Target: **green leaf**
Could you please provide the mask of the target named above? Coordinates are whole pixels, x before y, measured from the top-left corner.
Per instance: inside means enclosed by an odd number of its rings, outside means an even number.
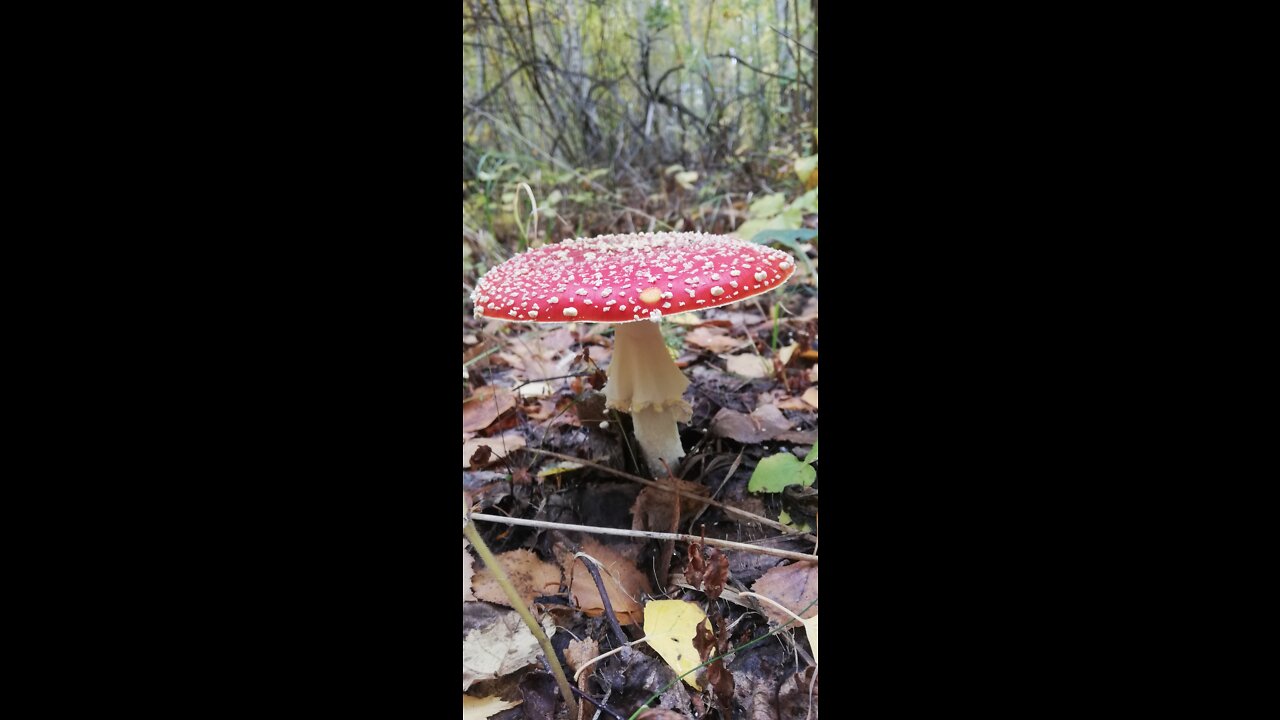
[[[542,204],[543,207],[552,207],[563,198],[562,193],[558,190],[553,190],[544,200]]]
[[[675,173],[675,179],[680,185],[686,189],[693,189],[692,183],[698,179],[699,174],[695,171],[687,171],[683,172]]]
[[[782,228],[784,222],[781,218],[775,217],[774,218],[749,220],[732,233],[744,239],[753,240],[763,231]]]
[[[754,202],[750,205],[749,210],[753,218],[763,218],[772,216],[778,213],[783,207],[785,203],[785,195],[780,192],[765,196]]]
[[[787,485],[798,484],[809,487],[816,478],[816,471],[812,466],[802,463],[792,453],[779,453],[760,460],[753,472],[748,484],[748,491],[753,492],[763,492],[780,493]]]
[[[816,439],[815,442],[811,449],[804,459],[803,463],[810,464],[818,460],[818,442]]]
[[[781,220],[783,229],[801,229],[803,222],[803,211],[796,209],[786,208],[776,217]]]
[[[786,243],[792,243],[811,239],[818,234],[816,230],[804,228],[796,229],[770,229],[759,232],[750,237],[751,241],[757,243],[781,242]],[[741,227],[737,233],[746,238],[746,233],[741,233]]]
[[[814,213],[818,212],[817,199],[817,187],[800,196],[793,201],[788,205],[788,209],[793,209],[805,212]]]

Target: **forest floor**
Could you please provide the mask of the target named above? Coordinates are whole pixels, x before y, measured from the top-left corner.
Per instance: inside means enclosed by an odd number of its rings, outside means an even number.
[[[693,406],[692,420],[680,428],[687,456],[657,483],[716,501],[710,504],[663,491],[636,459],[629,417],[605,409],[602,391],[611,354],[612,326],[605,324],[518,324],[472,317],[467,302],[463,323],[463,487],[474,514],[540,521],[541,527],[517,526],[489,520],[473,521],[540,622],[552,631],[551,642],[579,694],[582,717],[628,718],[645,703],[675,713],[648,717],[706,717],[784,720],[817,718],[816,643],[817,558],[818,296],[816,278],[803,266],[782,289],[735,305],[663,318],[663,335],[690,384],[684,397]],[[463,634],[465,711],[502,720],[568,716],[557,685],[541,660],[539,649],[473,547],[464,541]],[[660,654],[658,643],[640,642],[589,665],[575,682],[573,675],[587,660],[623,645],[645,636],[672,606],[710,617],[711,634],[695,631],[694,663],[786,628],[677,683],[671,653]],[[560,525],[687,534],[748,544],[752,549],[568,530]],[[599,561],[609,609],[587,565],[580,551]],[[802,624],[748,592],[765,596],[813,623]],[[817,264],[816,245],[802,245],[814,268]],[[770,487],[750,491],[753,476]],[[661,600],[685,601],[683,606],[652,605]]]

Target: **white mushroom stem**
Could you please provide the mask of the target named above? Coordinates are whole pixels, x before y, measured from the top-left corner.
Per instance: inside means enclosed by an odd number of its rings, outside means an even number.
[[[608,408],[631,413],[636,437],[651,471],[656,476],[665,475],[660,459],[672,465],[685,455],[680,441],[677,423],[691,420],[691,406],[681,397],[689,382],[672,359],[663,340],[658,323],[645,321],[616,325],[612,360],[607,372],[608,379],[604,391]]]

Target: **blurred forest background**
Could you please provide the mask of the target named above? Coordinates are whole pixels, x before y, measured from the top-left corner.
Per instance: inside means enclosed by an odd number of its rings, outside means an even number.
[[[680,230],[735,234],[762,242],[776,242],[815,256],[817,206],[818,85],[817,0],[463,0],[463,180],[464,292],[469,292],[479,274],[523,249],[568,238],[606,233]]]

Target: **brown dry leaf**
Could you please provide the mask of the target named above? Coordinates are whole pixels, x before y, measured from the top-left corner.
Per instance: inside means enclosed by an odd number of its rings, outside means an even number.
[[[490,625],[482,629],[473,629],[463,637],[463,691],[476,682],[506,675],[536,662],[542,651],[535,637],[522,620],[518,612],[511,610],[500,616]],[[555,626],[548,616],[543,621],[543,628],[549,638],[554,632]]]
[[[500,459],[508,453],[526,447],[526,439],[515,431],[498,437],[481,437],[473,438],[464,442],[463,447],[462,465],[464,469],[469,468],[471,457],[481,445],[489,445],[493,452],[492,460]]]
[[[680,500],[680,517],[683,522],[691,518],[705,504],[695,499],[680,496],[652,487],[647,487],[639,493],[630,511],[633,515],[633,530],[661,532],[672,532],[676,498]],[[669,478],[657,481],[661,484],[674,487],[679,490],[701,496],[709,495],[709,488],[695,482]]]
[[[811,445],[817,441],[817,430],[802,430],[779,433],[774,439],[781,442],[793,443],[803,445]]]
[[[463,432],[474,432],[484,429],[494,422],[498,417],[516,405],[516,396],[506,389],[492,386],[483,386],[463,403]]]
[[[560,569],[555,565],[541,560],[531,551],[523,548],[506,552],[496,556],[513,584],[526,603],[531,603],[536,596],[554,594],[559,591],[561,579]],[[477,599],[499,604],[510,607],[511,603],[488,567],[477,571],[472,581],[473,593]]]
[[[510,342],[506,343],[503,351],[495,355],[505,363],[522,374],[526,380],[563,375],[567,373],[575,354],[569,349],[574,342],[572,332],[562,325],[553,330],[549,331],[535,330],[512,336]]]
[[[750,341],[744,338],[733,337],[726,331],[720,328],[704,326],[693,329],[685,335],[685,341],[716,353],[726,353],[746,347]]]
[[[802,399],[790,396],[786,396],[776,400],[773,404],[780,410],[786,410],[811,412],[814,408],[802,401]]]
[[[611,605],[621,625],[643,622],[642,594],[651,592],[652,587],[644,573],[638,570],[634,562],[613,549],[587,536],[581,544],[583,552],[597,559],[604,566],[600,571]],[[590,572],[582,566],[582,562],[570,554],[567,559],[572,576],[571,599],[588,617],[597,617],[604,613],[603,602]]]
[[[466,549],[467,543],[464,538],[463,543],[463,602],[471,601],[476,599],[472,593],[471,582],[475,572],[473,568],[474,559]]]
[[[564,652],[565,658],[571,669],[576,672],[582,668],[583,664],[597,657],[600,653],[598,642],[590,637],[583,640],[571,640]]]
[[[519,700],[512,702],[505,701],[498,697],[476,698],[463,693],[463,720],[485,720],[502,711],[519,705],[524,700]]]
[[[504,351],[500,351],[491,356],[500,359],[511,368],[522,371],[525,369],[525,361],[520,357],[512,353]]]
[[[721,354],[720,357],[726,361],[726,367],[728,371],[737,375],[754,379],[767,377],[773,374],[773,366],[772,362],[754,354],[747,353],[736,355],[727,355]]]
[[[787,678],[778,689],[777,702],[780,711],[777,716],[777,720],[819,720],[819,682],[814,675],[815,668],[811,667]]]
[[[522,710],[526,720],[539,720],[555,718],[559,696],[557,682],[551,672],[531,671],[521,678],[518,687],[524,702]]]
[[[714,434],[748,444],[758,443],[775,438],[791,429],[791,422],[772,404],[759,406],[749,416],[724,407],[712,418],[711,429]]]
[[[787,565],[775,567],[764,574],[752,586],[752,591],[775,601],[805,619],[816,617],[818,613],[818,606],[815,602],[812,607],[808,607],[818,596],[818,569],[816,564],[808,562],[796,562]],[[794,619],[769,603],[761,602],[761,607],[772,620],[781,624],[794,623]]]
[[[818,409],[818,388],[815,386],[807,389],[803,394],[801,398],[804,402],[812,406],[814,409]]]
[[[736,684],[739,689],[738,702],[742,705],[748,720],[778,720],[778,712],[776,707],[777,693],[776,679],[768,678],[766,682],[758,673],[750,673],[743,670],[734,672]]]

